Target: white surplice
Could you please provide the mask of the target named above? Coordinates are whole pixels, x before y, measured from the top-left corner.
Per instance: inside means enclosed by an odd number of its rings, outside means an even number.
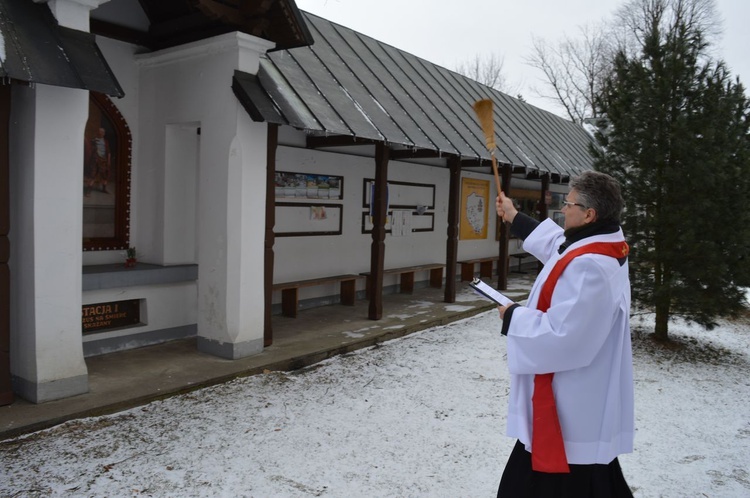
[[[542,286],[555,264],[565,253],[559,254],[558,249],[565,239],[562,228],[547,218],[524,241],[523,248],[542,262],[544,266],[531,290],[527,305],[515,308],[509,324],[507,340],[508,365],[511,376],[507,434],[522,441],[528,451],[532,451],[532,398],[535,374],[555,372],[553,386],[568,462],[572,464],[607,464],[620,454],[632,452],[634,435],[634,404],[631,339],[629,326],[630,288],[627,261],[622,267],[615,258],[603,255],[585,254],[574,258],[562,273],[553,292],[550,306],[546,314],[536,309]],[[588,237],[569,245],[566,252],[593,242],[620,242],[624,240],[623,232]]]

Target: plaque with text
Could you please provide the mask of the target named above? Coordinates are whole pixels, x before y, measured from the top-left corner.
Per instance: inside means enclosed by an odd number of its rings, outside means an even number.
[[[140,299],[129,300],[82,305],[82,327],[83,333],[88,333],[97,332],[140,324]]]

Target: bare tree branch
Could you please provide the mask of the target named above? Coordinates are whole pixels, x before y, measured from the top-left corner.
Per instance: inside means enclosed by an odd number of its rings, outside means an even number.
[[[547,91],[535,90],[539,96],[555,101],[562,106],[569,118],[574,122],[581,123],[586,119],[596,117],[594,102],[595,95],[609,68],[610,55],[613,50],[603,25],[581,26],[579,40],[566,36],[556,47],[541,39],[533,37],[533,53],[525,59],[527,64],[542,71],[546,79]]]
[[[456,72],[501,92],[510,94],[519,89],[509,83],[503,72],[504,62],[504,57],[500,57],[494,54],[483,57],[478,54],[471,60],[457,65]]]
[[[651,29],[658,29],[661,37],[675,32],[675,26],[686,26],[690,32],[701,32],[705,37],[693,41],[701,46],[701,53],[707,56],[710,52],[703,50],[709,45],[709,40],[717,38],[721,33],[715,12],[715,0],[629,0],[615,12],[613,21],[581,26],[578,38],[564,36],[556,45],[535,36],[531,55],[525,58],[527,64],[538,69],[544,74],[545,86],[544,90],[534,89],[538,96],[556,102],[573,122],[583,123],[587,118],[598,118],[595,101],[604,80],[610,72],[617,51],[629,57],[640,52]]]

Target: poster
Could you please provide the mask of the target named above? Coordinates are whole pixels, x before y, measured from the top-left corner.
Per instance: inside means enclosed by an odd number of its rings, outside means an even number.
[[[489,204],[489,196],[490,184],[489,180],[479,180],[471,178],[462,178],[461,195],[460,229],[459,236],[459,240],[483,239],[487,239],[488,212],[491,206]]]
[[[297,173],[278,171],[275,174],[275,192],[276,198],[328,199],[341,200],[342,198],[343,177],[338,176]]]

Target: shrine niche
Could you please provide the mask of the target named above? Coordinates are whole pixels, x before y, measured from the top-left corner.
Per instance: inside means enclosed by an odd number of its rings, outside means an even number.
[[[120,112],[108,97],[94,92],[90,92],[89,115],[84,132],[83,181],[83,250],[112,250],[127,249],[129,244],[131,156],[132,139],[128,126]]]

